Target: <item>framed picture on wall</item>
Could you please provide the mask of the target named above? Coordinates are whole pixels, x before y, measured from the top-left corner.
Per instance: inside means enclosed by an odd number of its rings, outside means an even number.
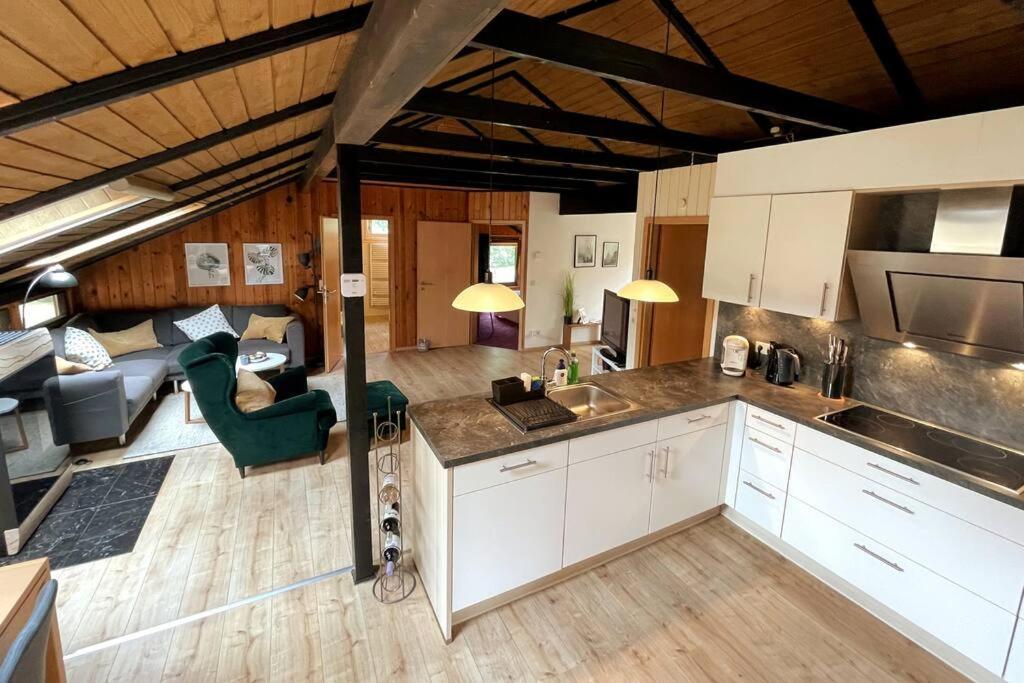
[[[596,235],[575,235],[574,240],[574,268],[595,267],[596,263],[596,255],[597,239]]]
[[[603,242],[602,259],[602,267],[610,267],[614,268],[618,266],[619,252],[619,242],[613,242],[608,241]]]
[[[281,243],[243,243],[245,285],[261,285],[284,284],[284,279]]]
[[[230,286],[231,282],[228,254],[228,245],[224,243],[185,243],[185,252],[188,287],[207,287]]]

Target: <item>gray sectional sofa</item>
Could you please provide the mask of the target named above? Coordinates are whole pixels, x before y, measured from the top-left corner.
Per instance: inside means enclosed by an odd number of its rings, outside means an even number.
[[[194,307],[144,311],[108,311],[77,314],[61,327],[51,330],[56,355],[65,357],[64,328],[68,326],[105,332],[126,329],[152,318],[157,340],[163,347],[130,353],[113,358],[113,366],[104,370],[73,375],[64,375],[48,379],[44,391],[56,430],[55,439],[58,444],[77,443],[116,437],[123,443],[128,429],[164,382],[173,380],[175,391],[184,376],[177,357],[191,341],[173,323],[196,314],[206,307]],[[303,325],[297,318],[287,325],[284,344],[264,339],[239,341],[239,353],[251,353],[258,351],[283,353],[288,359],[287,368],[305,364]],[[246,329],[251,314],[272,317],[290,315],[284,305],[221,306],[221,310],[239,336]]]

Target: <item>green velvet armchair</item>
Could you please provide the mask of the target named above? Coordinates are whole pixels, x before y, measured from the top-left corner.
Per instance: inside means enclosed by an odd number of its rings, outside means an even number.
[[[228,333],[219,332],[192,343],[182,351],[179,360],[197,403],[209,427],[232,456],[241,476],[245,477],[246,467],[286,460],[317,452],[323,465],[330,428],[337,423],[336,411],[327,392],[308,389],[305,368],[298,366],[268,380],[277,393],[274,405],[249,413],[243,413],[237,407],[234,400],[236,380],[235,364],[238,353],[237,340]]]

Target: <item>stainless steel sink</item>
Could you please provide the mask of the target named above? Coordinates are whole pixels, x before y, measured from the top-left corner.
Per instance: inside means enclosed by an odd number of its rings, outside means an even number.
[[[582,383],[561,387],[550,388],[547,393],[547,397],[572,411],[582,420],[592,419],[627,412],[636,408],[637,404],[621,397],[610,391],[592,383]]]

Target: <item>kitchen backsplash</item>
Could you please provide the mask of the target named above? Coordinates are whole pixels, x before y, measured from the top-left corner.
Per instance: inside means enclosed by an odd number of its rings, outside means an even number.
[[[750,341],[752,354],[755,341],[775,341],[791,345],[799,352],[804,366],[800,381],[819,388],[826,344],[830,332],[850,341],[851,382],[847,386],[847,396],[1019,449],[1024,450],[1024,372],[1005,365],[921,348],[909,349],[897,344],[864,336],[859,320],[835,323],[778,313],[751,307],[720,303],[715,356],[720,358],[723,337],[737,333]]]

